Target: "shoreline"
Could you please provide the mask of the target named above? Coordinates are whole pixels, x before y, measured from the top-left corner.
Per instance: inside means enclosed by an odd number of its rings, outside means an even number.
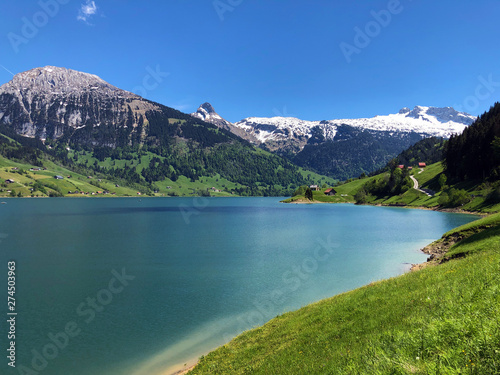
[[[457,208],[435,208],[420,206],[396,205],[372,204],[368,203],[364,204],[357,204],[353,201],[345,202],[333,202],[311,201],[305,201],[301,198],[296,201],[289,202],[281,201],[279,203],[292,204],[352,204],[360,206],[386,207],[394,208],[417,209],[431,211],[450,213],[466,214],[475,215],[483,217],[490,215],[489,213],[485,213],[474,211],[470,211],[464,210]]]
[[[109,196],[84,196],[77,195],[73,196],[53,197],[43,196],[45,197],[33,197],[29,196],[21,197],[0,197],[0,199],[8,199],[6,200],[15,199],[46,199],[50,198],[57,199],[71,198],[76,199],[104,199],[127,198],[137,198],[141,199],[152,198],[150,199],[159,198],[167,198],[171,199],[180,198],[284,198],[282,197],[245,196],[164,196],[148,196],[144,195],[130,196],[119,196],[115,195]],[[366,203],[368,204],[359,204],[359,206],[387,207],[394,208],[416,209],[440,212],[465,214],[469,214],[484,217],[489,215],[492,213],[486,213],[475,211],[462,210],[458,208],[433,208],[421,206],[396,205],[372,204]],[[293,204],[352,204],[357,205],[355,201],[335,202],[309,201],[305,201],[301,198],[291,202],[286,202],[282,200],[278,203]]]
[[[184,375],[188,373],[192,370],[197,366],[199,362],[199,358],[197,358],[187,362],[189,363],[187,364],[186,364],[185,368],[172,372],[172,370],[168,370],[160,375]],[[215,350],[216,348],[212,349]]]

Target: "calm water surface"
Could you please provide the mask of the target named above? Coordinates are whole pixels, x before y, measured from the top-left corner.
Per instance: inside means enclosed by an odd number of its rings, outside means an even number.
[[[17,313],[16,331],[17,365],[36,370],[40,374],[63,375],[145,375],[165,373],[223,343],[244,330],[263,323],[279,314],[380,279],[401,274],[409,268],[409,263],[423,262],[427,258],[418,250],[452,228],[474,220],[475,216],[406,209],[347,205],[284,205],[277,198],[145,199],[10,199],[0,206],[0,257],[5,287],[1,288],[2,301],[7,301],[6,286],[7,260],[17,261]],[[1,326],[2,349],[7,350],[6,323]],[[1,374],[18,374],[17,370],[8,369],[4,355]]]

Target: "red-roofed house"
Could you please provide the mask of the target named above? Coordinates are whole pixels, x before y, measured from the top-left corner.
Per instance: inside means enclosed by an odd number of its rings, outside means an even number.
[[[331,188],[329,188],[325,190],[324,194],[329,196],[333,196],[336,195],[337,191],[336,193],[335,189]]]

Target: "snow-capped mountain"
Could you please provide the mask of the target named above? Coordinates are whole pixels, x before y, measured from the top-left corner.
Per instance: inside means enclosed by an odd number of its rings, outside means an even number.
[[[448,138],[453,134],[461,133],[466,127],[474,122],[476,117],[456,111],[451,107],[443,108],[417,106],[412,110],[405,108],[395,114],[370,118],[350,119],[343,119],[324,121],[307,121],[290,117],[275,117],[269,118],[253,117],[247,118],[234,124],[234,126],[244,130],[248,138],[258,144],[267,143],[273,144],[292,143],[302,149],[310,138],[319,131],[326,140],[334,140],[339,125],[348,125],[362,130],[401,133],[417,133],[423,136],[432,136]]]
[[[255,140],[251,137],[247,136],[246,132],[242,129],[234,126],[231,122],[227,121],[218,114],[210,103],[206,102],[199,107],[197,111],[191,114],[192,117],[196,118],[215,125],[220,128],[227,130],[240,137],[251,141]]]
[[[194,117],[213,124],[221,128],[229,130],[231,123],[223,118],[218,114],[210,103],[206,102],[199,107],[197,111],[190,115]]]

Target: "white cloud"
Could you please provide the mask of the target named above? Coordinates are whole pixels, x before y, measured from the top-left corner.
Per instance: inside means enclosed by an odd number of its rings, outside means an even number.
[[[98,8],[95,2],[96,1],[87,0],[86,3],[81,5],[77,19],[84,22],[88,23],[89,19],[97,13]]]

